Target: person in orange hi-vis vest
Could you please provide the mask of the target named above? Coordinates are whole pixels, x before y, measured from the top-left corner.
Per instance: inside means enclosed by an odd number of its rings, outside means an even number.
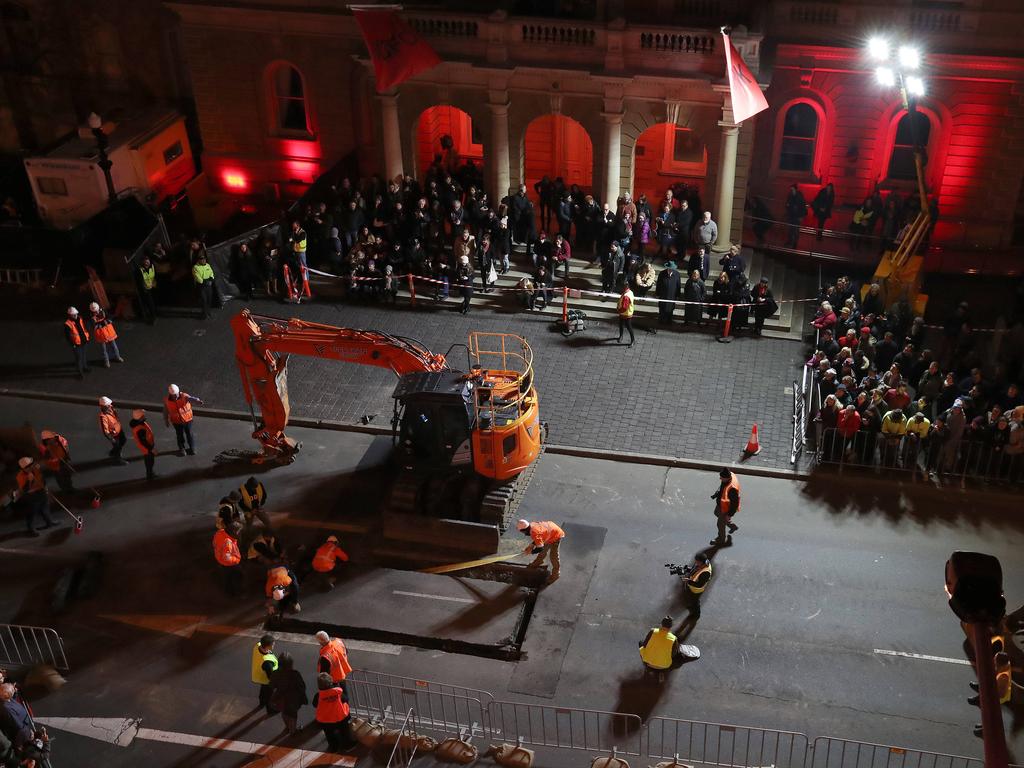
[[[64,325],[64,335],[73,352],[74,361],[78,371],[78,379],[84,379],[84,373],[91,371],[87,358],[87,343],[91,338],[77,308],[73,306],[68,308],[67,315]]]
[[[237,596],[241,591],[243,579],[241,567],[241,554],[238,542],[238,537],[241,531],[241,524],[235,523],[224,529],[217,530],[213,538],[213,549],[215,558],[223,573],[225,590],[229,596]]]
[[[716,501],[715,514],[717,521],[717,538],[710,541],[711,546],[732,545],[732,538],[731,533],[737,530],[738,526],[731,521],[740,508],[740,485],[738,479],[734,473],[725,466],[720,470],[720,488],[710,497]]]
[[[348,562],[350,556],[340,547],[337,536],[330,535],[324,543],[317,550],[312,560],[312,569],[323,578],[329,590],[334,588],[336,581],[333,572],[338,561]]]
[[[152,429],[146,419],[145,411],[141,409],[135,409],[132,413],[132,420],[128,423],[137,444],[143,456],[146,473],[146,478],[149,482],[157,477],[154,470],[156,452],[155,447],[155,437]]]
[[[294,614],[302,611],[299,602],[299,582],[294,572],[284,564],[269,568],[265,585],[268,614],[283,617],[285,611],[290,609]]]
[[[110,362],[111,352],[115,361],[121,363],[125,362],[120,353],[117,343],[117,334],[113,323],[97,302],[93,302],[89,305],[90,315],[90,324],[94,340],[100,345],[104,359],[105,367],[111,367]]]
[[[328,633],[321,630],[314,635],[320,646],[318,665],[318,673],[327,673],[335,683],[343,681],[353,670],[348,658],[347,649],[342,639],[330,637]]]
[[[49,516],[49,498],[41,468],[32,457],[22,457],[18,462],[19,470],[16,476],[17,488],[16,501],[23,507],[27,530],[29,536],[38,537],[38,533],[34,526],[34,519],[37,514],[44,520],[44,528],[52,527],[58,524]]]
[[[60,489],[65,492],[74,492],[69,445],[67,439],[61,435],[45,428],[41,433],[40,451],[43,461],[44,472],[55,476]]]
[[[173,426],[175,431],[179,456],[187,454],[191,456],[195,454],[195,444],[192,428],[193,416],[192,403],[202,405],[203,401],[199,398],[182,391],[176,384],[169,384],[168,389],[168,394],[164,402],[164,417],[166,426]]]
[[[531,522],[521,518],[517,524],[517,529],[526,536],[530,538],[530,543],[524,548],[523,553],[532,553],[537,555],[536,559],[528,567],[541,567],[546,556],[550,556],[551,572],[546,583],[551,583],[558,579],[560,571],[559,546],[561,541],[565,536],[564,530],[555,523],[550,521],[537,521]]]
[[[112,401],[109,397],[102,396],[98,399],[99,409],[99,424],[104,437],[110,442],[112,447],[109,456],[117,463],[123,465],[128,464],[122,457],[122,451],[127,441],[123,428]]]

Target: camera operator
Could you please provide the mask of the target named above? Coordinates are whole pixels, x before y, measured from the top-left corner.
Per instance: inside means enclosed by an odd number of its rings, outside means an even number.
[[[700,618],[701,613],[700,596],[707,587],[713,574],[711,562],[708,556],[702,552],[696,555],[692,564],[681,567],[669,566],[671,572],[680,575],[687,587],[690,598],[689,610],[691,618],[695,620]]]

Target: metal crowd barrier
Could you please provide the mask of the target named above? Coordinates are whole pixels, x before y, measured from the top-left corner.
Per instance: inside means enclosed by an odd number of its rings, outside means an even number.
[[[348,692],[353,713],[363,717],[382,718],[388,726],[401,731],[433,736],[438,742],[450,736],[468,736],[535,747],[588,752],[591,756],[617,754],[727,768],[960,768],[984,768],[980,759],[829,737],[810,739],[803,733],[654,716],[643,723],[639,715],[496,700],[485,691],[358,669],[348,677]],[[408,766],[415,754],[415,750],[393,750],[388,766]],[[538,765],[551,765],[538,756]]]
[[[906,472],[913,476],[938,475],[965,483],[969,479],[995,483],[1019,484],[1024,478],[1024,454],[1010,454],[1002,447],[970,439],[935,443],[926,438],[922,440],[909,436],[890,436],[877,432],[859,431],[847,439],[834,427],[824,428],[818,423],[819,433],[816,449],[817,463],[836,465],[840,471],[850,466],[868,468],[879,471]]]
[[[646,756],[659,759],[678,759],[687,763],[692,762],[707,766],[720,766],[729,768],[771,766],[775,768],[804,768],[808,751],[808,737],[801,733],[702,722],[661,717],[655,717],[648,720],[645,731]]]
[[[638,715],[514,702],[494,701],[489,708],[489,720],[493,735],[511,743],[520,740],[523,745],[550,747],[608,754],[614,746],[620,754],[641,756],[641,741],[642,721]]]
[[[417,714],[415,719],[417,727],[424,733],[446,737],[454,734],[485,735],[491,732],[488,723],[488,708],[478,698],[433,690],[425,687],[388,685],[349,677],[347,687],[351,709],[360,717],[381,718],[394,728],[401,722],[402,713],[413,709]]]
[[[806,768],[983,768],[984,762],[979,759],[895,747],[826,737],[819,737],[814,740]]]
[[[0,624],[0,667],[28,667],[40,664],[48,664],[65,673],[70,671],[66,656],[62,639],[53,628]]]

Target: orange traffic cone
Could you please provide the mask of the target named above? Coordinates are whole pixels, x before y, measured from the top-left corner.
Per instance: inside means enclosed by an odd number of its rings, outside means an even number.
[[[743,453],[748,457],[759,454],[761,449],[759,444],[757,423],[753,423],[751,434]]]

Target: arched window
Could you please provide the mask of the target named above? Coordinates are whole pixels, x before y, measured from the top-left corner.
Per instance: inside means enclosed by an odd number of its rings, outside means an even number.
[[[784,116],[777,168],[782,171],[809,172],[813,170],[818,136],[819,118],[817,111],[807,102],[798,102],[789,107]]]
[[[311,133],[303,78],[299,70],[290,64],[280,62],[271,73],[272,101],[273,115],[276,120],[276,130],[284,132]]]
[[[915,137],[918,144],[923,147],[928,147],[931,130],[931,121],[927,115],[919,111],[904,115],[899,121],[888,166],[887,177],[892,180],[915,180],[917,176],[914,154]]]

